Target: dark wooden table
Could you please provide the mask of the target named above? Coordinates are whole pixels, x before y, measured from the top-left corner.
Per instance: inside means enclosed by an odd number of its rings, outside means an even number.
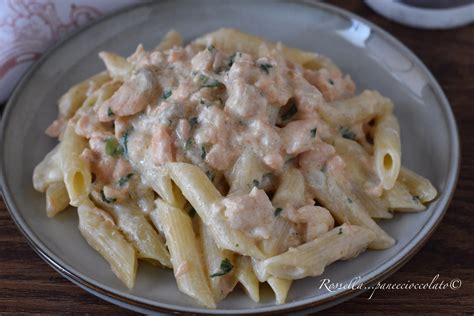
[[[454,30],[438,31],[417,30],[393,23],[375,13],[360,1],[340,1],[328,1],[350,10],[382,27],[400,40],[419,56],[439,81],[452,105],[459,127],[462,146],[462,163],[457,190],[445,217],[429,241],[417,255],[396,273],[385,281],[390,283],[415,282],[428,282],[439,273],[439,280],[448,281],[455,278],[462,280],[462,287],[457,290],[440,290],[436,291],[406,290],[377,291],[372,299],[368,300],[369,293],[365,293],[349,301],[327,310],[328,314],[350,313],[355,314],[391,314],[424,313],[435,314],[474,313],[474,242],[472,235],[474,224],[474,189],[474,24]],[[0,202],[0,313],[62,313],[125,314],[132,313],[94,297],[66,280],[39,258],[29,246],[12,221],[2,202]]]

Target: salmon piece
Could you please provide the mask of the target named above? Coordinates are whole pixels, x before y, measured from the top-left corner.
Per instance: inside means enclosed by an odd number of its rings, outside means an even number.
[[[223,171],[229,168],[232,164],[236,157],[235,151],[233,151],[227,145],[215,144],[207,154],[205,159],[208,164],[215,169]]]
[[[267,103],[266,99],[255,86],[245,83],[241,80],[235,80],[233,83],[227,86],[229,96],[225,105],[225,112],[238,118],[249,118],[257,116],[265,116],[266,112]]]
[[[284,148],[285,152],[289,154],[299,154],[306,151],[311,150],[316,140],[319,139],[318,130],[319,124],[318,120],[308,119],[306,120],[298,120],[288,123],[285,127],[280,130],[280,134],[282,142],[282,148]]]
[[[101,104],[98,109],[98,114],[100,121],[105,122],[113,120],[114,116],[109,115],[111,110],[116,116],[127,116],[136,114],[144,110],[147,105],[153,103],[157,94],[160,90],[156,81],[155,75],[151,69],[147,67],[139,70],[135,73],[115,92],[113,96]]]
[[[45,132],[46,134],[47,135],[54,138],[58,138],[61,135],[65,128],[67,124],[67,122],[66,120],[62,118],[57,118],[59,119],[54,120],[52,124],[47,128]]]
[[[331,145],[321,142],[319,142],[315,145],[314,149],[303,153],[299,157],[299,164],[303,172],[308,172],[312,170],[320,170],[324,168],[327,161],[335,155],[335,148]]]
[[[167,162],[174,162],[174,149],[173,142],[170,135],[167,127],[162,125],[156,125],[153,132],[151,143],[151,150],[153,154],[155,164],[161,165]]]
[[[289,220],[297,225],[300,235],[303,236],[303,241],[306,242],[310,241],[322,235],[330,230],[334,227],[334,220],[329,211],[325,208],[317,206],[311,205],[307,205],[297,209],[285,209],[282,213],[283,216]]]
[[[268,58],[266,57],[260,58],[256,61],[257,67],[259,67],[262,74],[255,83],[255,86],[260,89],[268,100],[268,102],[275,106],[284,106],[292,96],[292,89],[287,77],[288,69],[286,62],[279,54],[273,54],[272,58]]]
[[[292,82],[294,97],[297,102],[298,113],[300,117],[310,117],[316,113],[318,106],[324,102],[323,96],[319,90],[314,86],[307,81],[301,74],[295,72],[295,75],[293,77]]]
[[[224,198],[222,202],[225,207],[225,214],[231,227],[242,231],[250,237],[256,240],[261,240],[270,238],[272,230],[274,214],[273,207],[267,195],[264,191],[254,187],[250,193],[248,194],[233,196]]]
[[[338,71],[330,71],[324,68],[317,71],[305,70],[304,76],[310,83],[318,88],[321,92],[325,100],[329,102],[349,97],[354,95],[355,89],[355,85],[349,75],[344,76]]]

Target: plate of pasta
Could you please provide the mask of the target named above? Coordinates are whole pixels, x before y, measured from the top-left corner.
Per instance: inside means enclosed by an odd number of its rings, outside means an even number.
[[[408,49],[379,28],[349,13],[324,4],[302,1],[216,2],[162,1],[145,4],[117,13],[66,39],[42,58],[20,83],[6,108],[2,130],[2,186],[4,198],[15,222],[41,257],[64,276],[95,295],[125,307],[144,312],[181,312],[217,314],[295,311],[305,308],[322,309],[358,294],[363,288],[340,287],[330,291],[320,285],[323,278],[342,285],[354,279],[366,286],[393,273],[422,246],[442,218],[454,190],[459,166],[459,145],[456,125],[447,99],[429,71]]]

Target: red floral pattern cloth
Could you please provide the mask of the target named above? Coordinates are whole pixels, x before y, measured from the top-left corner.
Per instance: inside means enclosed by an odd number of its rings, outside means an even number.
[[[137,0],[0,0],[0,102],[5,101],[18,81],[30,65],[52,44],[66,34],[99,18],[105,14],[112,12],[124,7],[136,4],[143,1]]]

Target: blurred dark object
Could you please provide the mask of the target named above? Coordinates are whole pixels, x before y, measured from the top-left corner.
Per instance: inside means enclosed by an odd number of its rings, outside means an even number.
[[[470,0],[399,0],[399,2],[415,7],[435,9],[445,9],[458,7],[468,5],[473,3],[474,1]]]

